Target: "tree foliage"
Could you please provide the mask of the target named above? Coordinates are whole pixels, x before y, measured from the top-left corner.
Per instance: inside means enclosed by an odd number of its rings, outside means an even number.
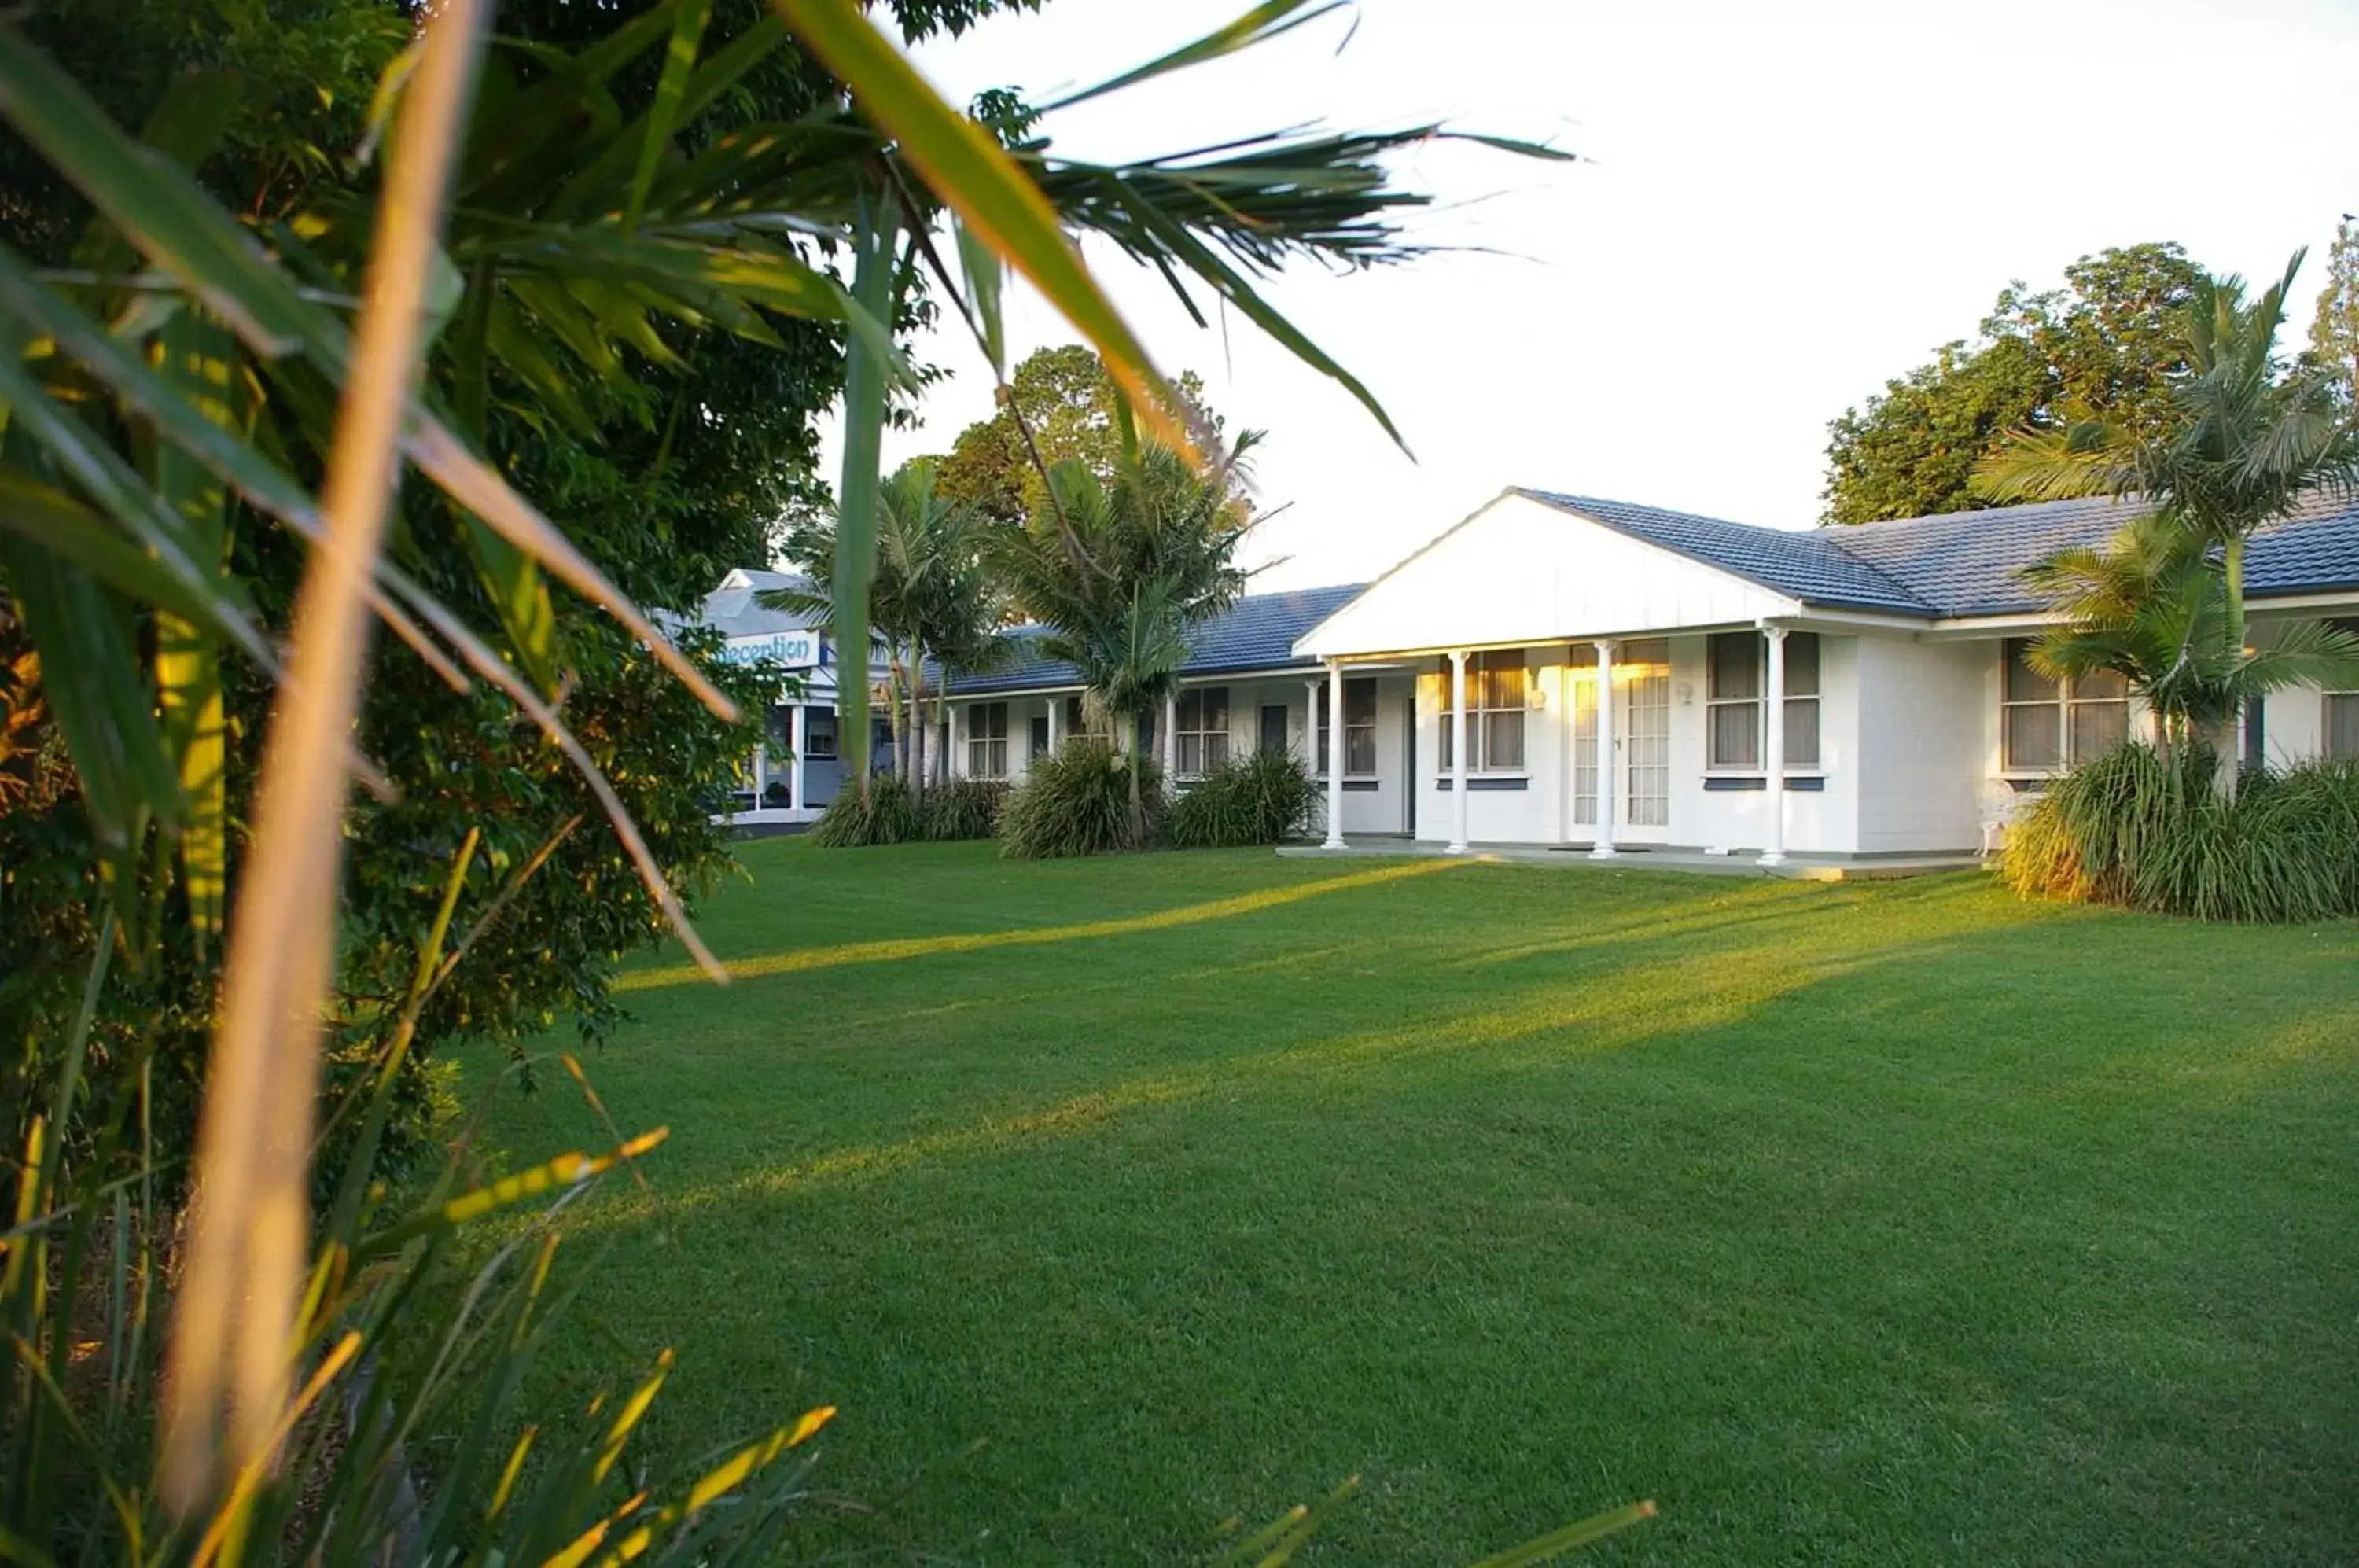
[[[1246,579],[1234,556],[1251,523],[1235,504],[1238,468],[1255,443],[1243,439],[1225,463],[1201,474],[1176,450],[1150,441],[1119,463],[1109,484],[1080,459],[1058,463],[1046,475],[1054,504],[998,538],[994,558],[1017,604],[1047,630],[1040,651],[1073,664],[1091,699],[1116,721],[1115,734],[1130,736],[1176,688],[1193,626],[1239,598]],[[1144,844],[1152,828],[1136,746],[1129,767],[1133,844]]]
[[[2164,243],[2110,249],[2082,257],[2066,268],[2066,288],[2028,294],[2019,281],[2002,290],[1975,338],[1943,344],[1931,362],[1887,383],[1884,391],[1831,422],[1822,521],[1845,524],[1972,509],[1981,504],[1971,485],[1973,468],[2017,429],[2049,430],[2079,419],[2106,419],[2145,434],[2167,422],[2170,385],[2187,367],[2172,316],[2186,302],[2201,271],[2178,245]]]
[[[970,504],[991,517],[1012,525],[1046,509],[1049,501],[1042,469],[1061,462],[1081,462],[1103,483],[1113,481],[1123,452],[1118,393],[1099,355],[1082,344],[1038,349],[1016,365],[1000,408],[992,419],[968,425],[939,463],[940,487],[947,497]],[[1177,391],[1192,410],[1191,423],[1217,436],[1223,423],[1203,402],[1201,378],[1190,371],[1177,377]]]
[[[2347,409],[2359,409],[2359,220],[2346,213],[2340,223],[2327,260],[2327,281],[2318,299],[2310,330],[2308,359],[2323,372]]]

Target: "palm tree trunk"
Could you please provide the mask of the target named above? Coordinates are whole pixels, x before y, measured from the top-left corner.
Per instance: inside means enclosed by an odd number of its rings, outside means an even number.
[[[2241,655],[2245,637],[2245,551],[2246,541],[2241,535],[2228,539],[2223,546],[2223,565],[2225,583],[2227,647],[2232,655]]]

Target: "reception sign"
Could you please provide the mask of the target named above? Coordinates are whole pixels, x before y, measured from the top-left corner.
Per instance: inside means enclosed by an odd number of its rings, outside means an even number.
[[[822,635],[815,629],[799,629],[730,638],[723,649],[724,659],[733,663],[748,663],[765,659],[793,669],[812,669],[821,665]]]

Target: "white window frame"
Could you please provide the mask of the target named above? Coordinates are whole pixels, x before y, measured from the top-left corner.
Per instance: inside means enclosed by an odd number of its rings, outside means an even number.
[[[2359,757],[2359,744],[2339,750],[2334,745],[2337,712],[2340,707],[2359,707],[2359,689],[2322,689],[2321,692],[2320,726],[2318,737],[2318,755],[2332,759]],[[2359,618],[2337,617],[2330,623],[2338,629],[2359,636]],[[2354,722],[2352,728],[2359,733],[2359,722]]]
[[[1470,776],[1527,777],[1531,738],[1528,713],[1536,687],[1526,649],[1513,648],[1470,653],[1466,656],[1467,724]],[[1440,714],[1439,770],[1443,777],[1453,776],[1453,681],[1448,659],[1442,663]],[[1493,724],[1511,714],[1516,716],[1517,757],[1512,763],[1501,765],[1494,760],[1498,749]],[[1487,675],[1503,675],[1514,673],[1516,691],[1512,702],[1502,701]]]
[[[1345,779],[1374,779],[1377,776],[1376,717],[1379,707],[1376,677],[1347,677],[1343,684]],[[1315,729],[1316,776],[1322,778],[1328,773],[1330,734],[1330,689],[1323,683],[1319,688]],[[1356,698],[1364,693],[1366,700],[1363,717]],[[1365,767],[1353,766],[1364,758]]]
[[[1734,631],[1707,635],[1705,651],[1705,690],[1706,772],[1758,775],[1765,771],[1766,637],[1759,632]],[[1751,639],[1752,691],[1733,697],[1719,691],[1720,660],[1715,650],[1729,639]],[[1734,761],[1720,756],[1721,713],[1740,709],[1749,713],[1752,751],[1751,757]]]
[[[805,762],[840,760],[841,715],[834,708],[823,706],[807,707],[803,729],[804,737],[803,747]],[[819,726],[823,719],[824,732]]]
[[[1182,778],[1200,778],[1227,763],[1231,750],[1231,694],[1226,685],[1181,689],[1174,701],[1174,736],[1178,775]],[[1219,698],[1220,711],[1218,725],[1206,723],[1213,696]]]
[[[1005,702],[970,703],[966,711],[967,755],[966,777],[999,780],[1007,777],[1008,760],[1007,733],[1008,704]]]
[[[2011,637],[2001,639],[2001,665],[1999,681],[2001,773],[2008,777],[2044,778],[2058,776],[2086,760],[2076,740],[2075,716],[2080,711],[2102,706],[2117,707],[2122,713],[2122,735],[2127,738],[2131,713],[2131,697],[2125,681],[2119,695],[2084,696],[2080,681],[2065,678],[2053,679],[2054,696],[2047,698],[2010,698],[2007,687],[2021,648],[2027,654],[2036,637]],[[2058,727],[2058,760],[2052,763],[2019,763],[2013,754],[2010,717],[2014,709],[2053,708]],[[2025,667],[2035,678],[2045,680],[2027,663]]]
[[[1824,678],[1825,642],[1815,632],[1788,631],[1783,658],[1784,769],[1787,774],[1818,775],[1822,769],[1823,742],[1821,721]],[[1797,647],[1806,643],[1811,648],[1810,690],[1798,690],[1797,683],[1800,662],[1795,657]],[[1800,757],[1797,744],[1798,715],[1806,713],[1808,718],[1808,757]]]

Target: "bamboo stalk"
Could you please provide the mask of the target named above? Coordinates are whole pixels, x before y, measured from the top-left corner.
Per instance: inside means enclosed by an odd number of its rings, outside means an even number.
[[[213,1042],[199,1131],[193,1231],[169,1343],[163,1479],[168,1501],[185,1515],[213,1497],[222,1475],[269,1462],[288,1405],[309,1230],[308,1167],[323,1005],[332,974],[348,752],[369,641],[369,592],[398,472],[403,410],[419,376],[419,325],[453,158],[489,14],[484,0],[440,0],[427,27],[423,58],[404,97],[322,495],[327,533],[308,564],[296,607],[288,679],[276,700],[258,786],[253,848],[233,921],[221,1021]]]

